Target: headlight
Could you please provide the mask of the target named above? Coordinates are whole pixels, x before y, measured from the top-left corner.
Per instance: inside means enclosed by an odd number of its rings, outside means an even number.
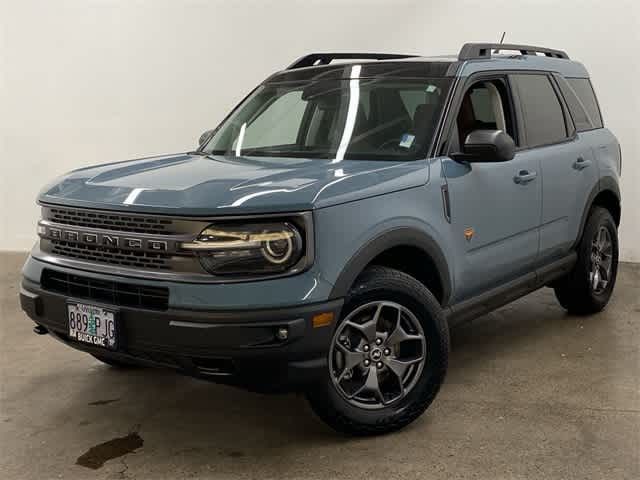
[[[221,276],[255,276],[279,274],[297,271],[305,265],[305,238],[299,227],[292,222],[284,221],[280,222],[248,224],[230,223],[212,224],[201,232],[195,241],[181,244],[183,249],[193,251],[198,257],[203,268],[211,274]]]

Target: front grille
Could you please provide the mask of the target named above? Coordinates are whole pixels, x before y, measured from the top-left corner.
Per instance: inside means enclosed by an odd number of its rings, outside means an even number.
[[[128,267],[158,270],[171,270],[170,255],[165,254],[142,251],[127,250],[94,245],[87,245],[56,240],[51,240],[52,248],[52,253],[66,257]]]
[[[126,232],[145,233],[174,234],[174,223],[171,219],[159,217],[120,214],[115,213],[53,207],[48,209],[48,214],[46,219],[59,224]]]
[[[42,288],[48,291],[65,294],[71,297],[84,298],[114,305],[155,310],[168,310],[169,292],[167,287],[153,287],[103,280],[46,269],[42,273],[41,282]]]

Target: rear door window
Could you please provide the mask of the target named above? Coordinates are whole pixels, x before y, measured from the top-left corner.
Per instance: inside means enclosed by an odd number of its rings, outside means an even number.
[[[564,113],[558,97],[548,76],[543,74],[517,74],[510,77],[517,89],[523,117],[526,142],[529,147],[547,145],[564,141],[568,136]]]
[[[590,80],[586,78],[568,78],[567,81],[576,94],[593,123],[593,128],[601,128],[603,125],[602,119],[598,104]]]

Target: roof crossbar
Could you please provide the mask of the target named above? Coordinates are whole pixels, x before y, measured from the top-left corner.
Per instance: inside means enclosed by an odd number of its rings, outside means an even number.
[[[328,65],[331,61],[339,59],[364,59],[385,60],[411,58],[416,57],[416,55],[400,54],[374,53],[311,53],[300,58],[288,67],[287,70],[308,67],[318,65]]]
[[[465,43],[459,52],[458,59],[461,60],[482,59],[491,58],[492,54],[492,49],[496,53],[502,50],[512,50],[519,51],[523,55],[535,55],[541,53],[548,57],[565,59],[569,59],[567,53],[563,51],[541,47],[515,44],[481,43]]]

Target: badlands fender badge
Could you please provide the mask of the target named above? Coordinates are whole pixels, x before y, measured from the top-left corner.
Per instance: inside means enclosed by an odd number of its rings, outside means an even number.
[[[475,232],[473,228],[469,227],[464,230],[464,236],[468,243],[469,242],[470,242],[473,237]]]

